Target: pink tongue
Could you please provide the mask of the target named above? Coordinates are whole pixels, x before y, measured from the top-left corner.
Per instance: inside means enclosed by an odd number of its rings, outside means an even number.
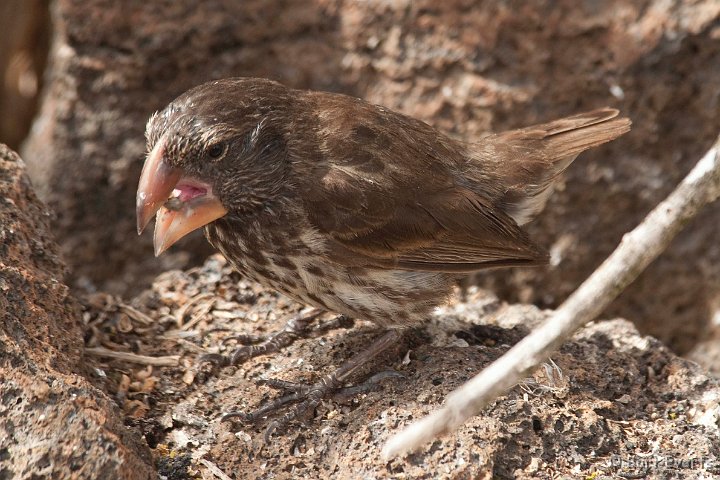
[[[199,196],[203,196],[207,193],[207,189],[198,186],[186,184],[179,184],[174,188],[180,192],[178,198],[183,202],[185,202]]]

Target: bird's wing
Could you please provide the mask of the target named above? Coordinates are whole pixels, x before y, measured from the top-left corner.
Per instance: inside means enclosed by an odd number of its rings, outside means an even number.
[[[344,105],[329,114],[327,104],[322,111],[332,119],[315,127],[318,142],[317,161],[297,172],[296,181],[310,221],[314,227],[330,236],[345,255],[355,255],[376,266],[426,271],[468,272],[494,266],[543,264],[547,258],[546,253],[536,246],[508,215],[497,209],[489,198],[460,185],[453,174],[455,162],[462,162],[461,146],[421,122],[395,113],[358,103],[354,109]]]
[[[425,271],[468,272],[496,266],[543,264],[546,260],[546,254],[531,242],[527,236],[508,216],[486,204],[484,200],[468,190],[460,189],[426,198],[421,201],[402,201],[401,192],[386,192],[386,206],[382,215],[373,210],[370,214],[362,202],[363,194],[358,193],[361,183],[345,186],[347,192],[353,192],[358,203],[351,206],[342,191],[317,188],[317,198],[310,201],[311,222],[320,230],[330,234],[333,239],[352,253],[371,260],[373,264],[385,267]]]

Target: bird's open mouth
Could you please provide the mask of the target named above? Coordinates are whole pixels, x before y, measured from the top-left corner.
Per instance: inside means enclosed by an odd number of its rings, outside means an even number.
[[[164,159],[164,142],[162,138],[149,154],[143,167],[136,198],[138,234],[142,233],[152,217],[156,216],[154,239],[155,256],[159,255],[185,235],[225,215],[227,211],[213,193],[211,185],[194,177],[186,176],[182,169],[169,165]]]
[[[175,187],[175,188],[171,194],[170,199],[176,198],[181,202],[186,202],[191,200],[194,198],[207,195],[208,191],[207,185],[202,185],[195,182],[190,182],[181,180]]]

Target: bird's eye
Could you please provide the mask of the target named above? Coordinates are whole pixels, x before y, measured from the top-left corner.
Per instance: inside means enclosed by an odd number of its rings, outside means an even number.
[[[213,144],[208,147],[207,152],[208,156],[213,159],[218,159],[224,155],[227,149],[227,144],[221,142]]]

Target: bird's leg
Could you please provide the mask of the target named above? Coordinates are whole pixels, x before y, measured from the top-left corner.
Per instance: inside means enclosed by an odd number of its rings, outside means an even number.
[[[318,309],[313,310],[293,316],[286,324],[283,329],[268,336],[242,335],[233,336],[223,341],[234,339],[243,345],[227,355],[219,354],[206,354],[201,357],[201,361],[209,362],[221,367],[240,364],[254,357],[276,352],[290,345],[298,338],[302,336],[316,336],[336,328],[352,326],[352,320],[343,315],[336,316],[334,319],[312,327],[312,323],[324,312]]]
[[[247,421],[254,422],[289,404],[295,403],[296,405],[279,418],[270,422],[265,434],[266,441],[278,429],[282,428],[295,419],[301,418],[311,411],[325,398],[334,394],[345,396],[349,394],[357,394],[370,389],[368,387],[389,376],[400,374],[384,372],[373,377],[365,384],[358,386],[339,389],[343,382],[358,369],[398,341],[402,336],[401,331],[393,329],[387,332],[372,343],[367,349],[352,357],[333,372],[327,375],[313,385],[307,385],[271,379],[266,379],[261,382],[272,387],[292,392],[267,403],[251,413],[237,412],[230,412],[223,415],[222,420],[239,417]]]

